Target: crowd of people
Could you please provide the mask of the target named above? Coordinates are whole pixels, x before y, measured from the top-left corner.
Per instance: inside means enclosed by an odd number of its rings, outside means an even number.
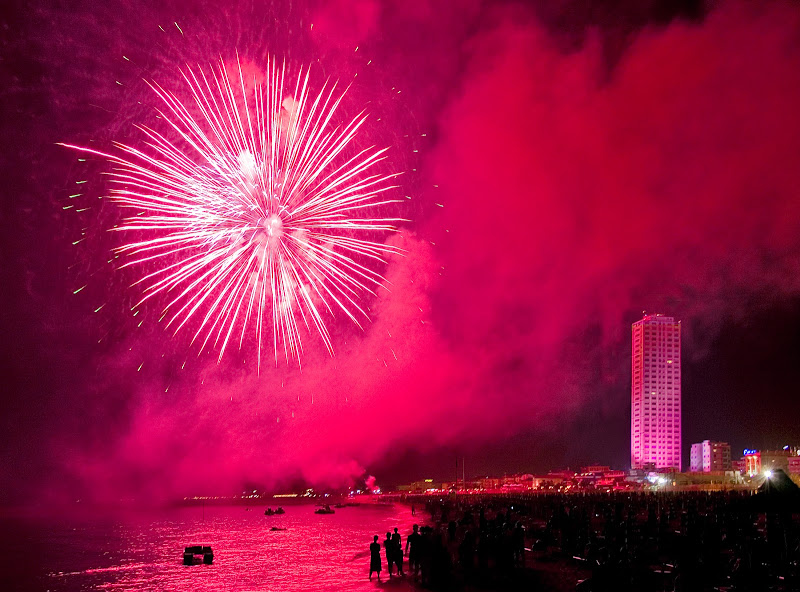
[[[433,526],[414,527],[406,542],[410,574],[423,586],[441,590],[475,588],[503,589],[519,579],[542,581],[542,566],[558,564],[561,575],[568,572],[574,576],[569,584],[561,582],[556,589],[601,590],[683,591],[728,590],[800,590],[800,533],[797,516],[785,508],[761,508],[753,504],[754,499],[746,492],[704,492],[700,493],[647,493],[465,497],[459,500],[439,499],[425,501]],[[401,538],[397,530],[383,542],[390,573],[403,574]],[[371,567],[380,567],[380,548],[376,535],[377,559],[373,549]]]
[[[472,517],[468,514],[461,517],[460,521],[450,520],[446,528],[414,525],[412,531],[407,537],[405,547],[401,546],[402,538],[396,527],[393,533],[387,532],[383,545],[389,577],[394,575],[405,576],[403,566],[404,556],[407,555],[409,571],[414,580],[424,586],[438,589],[445,588],[452,584],[453,568],[460,568],[467,576],[479,569],[488,569],[492,557],[496,566],[508,569],[524,565],[524,530],[519,522],[512,528],[506,528],[503,516],[499,515],[489,522],[483,523],[484,517],[481,513],[482,529],[472,532]],[[380,581],[381,567],[381,545],[376,534],[370,548],[370,581],[374,572]]]

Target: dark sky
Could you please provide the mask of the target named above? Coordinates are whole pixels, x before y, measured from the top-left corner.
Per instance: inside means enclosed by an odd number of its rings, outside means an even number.
[[[692,441],[724,439],[737,451],[800,443],[798,388],[800,376],[800,9],[794,2],[486,2],[342,0],[316,3],[166,2],[15,3],[2,9],[0,44],[0,128],[2,135],[2,388],[0,490],[8,501],[32,496],[112,498],[133,494],[158,499],[190,492],[237,490],[245,482],[277,487],[297,479],[334,486],[366,473],[389,485],[425,476],[448,478],[462,455],[470,474],[544,470],[587,463],[629,465],[630,324],[645,310],[674,316],[683,322],[683,436],[685,465]],[[108,164],[56,146],[59,141],[112,151],[112,141],[143,145],[135,124],[159,125],[153,110],[158,100],[143,81],[152,79],[180,94],[179,67],[237,59],[250,67],[260,69],[271,54],[295,67],[310,64],[316,85],[328,77],[353,82],[343,109],[371,113],[361,142],[391,147],[386,172],[402,171],[398,215],[410,219],[392,241],[407,252],[381,269],[391,287],[366,302],[373,322],[362,332],[340,319],[330,319],[336,357],[310,335],[302,366],[280,364],[256,374],[252,342],[217,361],[217,352],[199,353],[188,335],[164,328],[157,303],[132,317],[137,270],[117,269],[107,262],[120,237],[108,231],[122,216],[106,199]]]

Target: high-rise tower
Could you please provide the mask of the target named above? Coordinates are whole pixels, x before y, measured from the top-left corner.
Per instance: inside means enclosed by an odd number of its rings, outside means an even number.
[[[632,378],[631,401],[631,469],[681,470],[681,325],[672,318],[660,315],[648,315],[632,325]]]

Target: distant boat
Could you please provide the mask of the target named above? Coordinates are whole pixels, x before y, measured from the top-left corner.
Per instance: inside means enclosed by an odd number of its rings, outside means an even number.
[[[339,509],[346,507],[345,504],[340,503],[336,503],[334,506],[334,508]]]
[[[274,526],[269,530],[274,531],[283,531],[287,530],[287,528],[283,528]]]
[[[279,507],[275,510],[274,510],[270,507],[265,510],[264,514],[268,516],[276,515],[285,514],[285,510],[281,507]]]
[[[275,514],[285,514],[285,510],[281,507],[278,507],[276,511],[275,509]]]
[[[213,552],[211,546],[198,545],[186,546],[183,556],[183,565],[193,565],[195,555],[202,555],[202,563],[209,565],[213,563]]]
[[[321,508],[319,508],[315,510],[315,514],[333,514],[336,512],[328,505],[326,505]]]

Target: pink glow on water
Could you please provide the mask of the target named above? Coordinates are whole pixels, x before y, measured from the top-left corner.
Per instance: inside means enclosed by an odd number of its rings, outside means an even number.
[[[47,588],[69,592],[88,589],[139,591],[164,590],[194,592],[265,590],[322,590],[363,591],[375,589],[376,583],[368,581],[369,547],[373,535],[398,527],[405,538],[414,520],[405,506],[363,506],[338,509],[334,515],[315,515],[313,505],[292,505],[280,516],[264,516],[264,507],[212,506],[175,509],[155,514],[130,513],[113,516],[73,519],[64,517],[26,522],[25,534],[14,541],[4,540],[1,548],[6,560],[15,559],[18,563],[11,572],[13,589],[33,589],[37,583]],[[182,562],[183,547],[195,544],[210,545],[214,552],[214,564],[185,566]],[[273,526],[287,529],[283,531],[270,531]]]

